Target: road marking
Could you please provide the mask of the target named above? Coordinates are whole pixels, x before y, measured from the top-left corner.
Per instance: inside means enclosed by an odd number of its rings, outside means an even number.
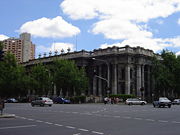
[[[44,123],[49,124],[54,124],[49,122],[44,122]]]
[[[36,122],[42,122],[44,121],[36,120]]]
[[[80,135],[80,133],[75,133],[77,134],[72,134],[75,135]]]
[[[53,125],[60,126],[64,126],[60,124],[55,124]]]
[[[70,126],[66,126],[66,128],[75,129],[75,127]]]
[[[100,132],[92,131],[92,133],[98,134],[102,134],[101,135],[105,133]]]
[[[28,119],[26,120],[34,121],[34,119]]]
[[[141,118],[133,118],[136,120],[144,120]]]
[[[131,119],[131,117],[122,117],[126,119]]]
[[[175,121],[171,121],[173,122],[171,123],[180,124],[180,122]]]
[[[145,119],[146,121],[150,121],[154,122],[156,120],[150,119]]]
[[[9,129],[22,128],[33,127],[37,125],[25,125],[23,126],[18,126],[6,127],[0,127],[0,129]]]
[[[23,119],[27,119],[28,118],[22,117],[19,118]]]
[[[159,120],[158,121],[158,122],[167,123],[169,121]]]
[[[79,128],[78,130],[87,132],[88,131],[90,130]]]

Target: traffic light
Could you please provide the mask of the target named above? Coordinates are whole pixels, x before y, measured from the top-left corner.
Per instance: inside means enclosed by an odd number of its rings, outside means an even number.
[[[4,51],[0,50],[0,61],[2,61],[4,56]]]

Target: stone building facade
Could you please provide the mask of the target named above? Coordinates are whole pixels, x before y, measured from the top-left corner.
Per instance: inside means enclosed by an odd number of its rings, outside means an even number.
[[[54,58],[59,59],[67,59],[74,60],[78,67],[85,67],[86,71],[89,78],[89,88],[85,94],[88,95],[103,97],[109,94],[131,94],[135,95],[139,97],[146,98],[146,100],[151,100],[153,92],[153,82],[151,74],[152,70],[151,66],[153,57],[157,55],[153,51],[139,47],[132,47],[128,46],[122,47],[115,47],[103,49],[99,49],[91,51],[89,51],[81,50],[83,51],[64,53],[59,55],[40,58],[38,59],[23,63],[24,66],[28,67],[41,62],[44,63],[51,63]]]

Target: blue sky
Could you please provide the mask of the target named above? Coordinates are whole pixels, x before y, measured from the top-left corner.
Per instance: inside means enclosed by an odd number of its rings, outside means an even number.
[[[94,49],[116,46],[122,47],[128,44],[133,47],[139,46],[159,52],[163,49],[168,49],[180,55],[180,0],[107,0],[0,0],[1,9],[0,10],[0,41],[9,37],[19,37],[19,34],[23,32],[29,32],[32,36],[32,41],[36,46],[36,56],[41,53],[58,50],[59,52],[63,48],[66,52],[67,48],[71,48],[71,51],[80,50],[84,49],[91,52]]]

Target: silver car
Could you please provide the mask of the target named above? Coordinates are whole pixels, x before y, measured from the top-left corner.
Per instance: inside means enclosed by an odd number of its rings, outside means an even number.
[[[180,105],[180,99],[174,99],[172,103],[174,105]]]
[[[47,106],[52,106],[53,105],[53,101],[49,98],[45,97],[41,97],[37,98],[37,99],[32,101],[31,104],[33,106],[37,105],[42,106],[49,105]]]
[[[125,103],[125,104],[132,105],[143,105],[147,104],[147,102],[139,99],[137,98],[128,98]]]

